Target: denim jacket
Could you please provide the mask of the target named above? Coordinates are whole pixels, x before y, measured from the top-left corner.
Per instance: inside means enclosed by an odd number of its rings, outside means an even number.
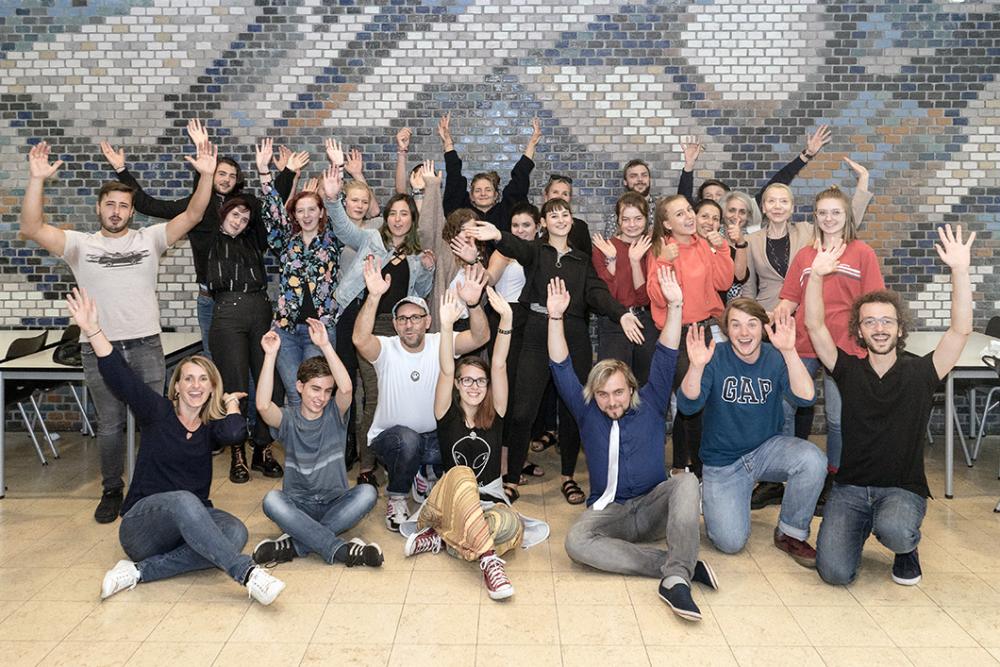
[[[338,317],[365,289],[363,267],[366,256],[372,255],[380,259],[383,265],[392,257],[392,252],[384,244],[379,230],[368,230],[359,228],[349,220],[340,202],[330,202],[328,207],[329,223],[334,234],[345,245],[355,249],[358,253],[352,265],[341,267],[339,281],[334,296],[339,306]],[[425,269],[418,254],[411,254],[406,257],[409,267],[409,282],[407,295],[424,297],[430,293],[433,284],[434,270]]]

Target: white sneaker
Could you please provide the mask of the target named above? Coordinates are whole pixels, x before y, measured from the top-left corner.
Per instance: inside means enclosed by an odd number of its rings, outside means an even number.
[[[401,524],[409,520],[409,513],[406,496],[389,496],[387,500],[386,513],[385,519],[387,528],[391,531],[399,533]]]
[[[270,574],[263,567],[255,567],[251,572],[250,576],[246,584],[248,590],[249,596],[265,606],[269,605],[275,600],[285,587],[285,583]]]
[[[140,573],[133,561],[127,560],[120,560],[114,567],[106,573],[103,579],[101,591],[101,599],[103,600],[125,589],[133,590],[140,581]]]
[[[423,504],[429,496],[430,490],[433,486],[432,480],[425,476],[422,468],[416,473],[411,486],[411,495],[415,502],[419,504]]]

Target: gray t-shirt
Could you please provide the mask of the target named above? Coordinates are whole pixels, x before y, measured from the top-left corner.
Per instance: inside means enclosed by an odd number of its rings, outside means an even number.
[[[97,304],[100,326],[110,341],[131,340],[159,334],[161,330],[157,283],[160,256],[167,249],[166,222],[139,229],[131,229],[121,237],[111,238],[99,233],[85,233],[69,230],[65,231],[65,246],[63,258],[71,268],[79,286],[86,289]]]
[[[345,464],[346,426],[344,419],[334,400],[329,401],[320,419],[308,420],[303,417],[298,407],[282,407],[282,421],[275,437],[283,444],[286,453],[283,491],[292,497],[312,501],[328,501],[338,498],[348,490],[349,486]]]

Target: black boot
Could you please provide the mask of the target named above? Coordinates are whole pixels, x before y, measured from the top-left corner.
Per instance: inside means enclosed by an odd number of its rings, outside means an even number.
[[[784,492],[784,485],[781,483],[765,482],[759,482],[753,491],[750,505],[752,510],[756,510],[772,504],[781,504]]]
[[[247,483],[250,479],[250,471],[247,465],[245,454],[245,444],[241,444],[231,446],[231,466],[229,474],[229,478],[232,483],[238,484]]]
[[[272,443],[263,446],[255,445],[252,448],[252,452],[251,469],[261,472],[265,477],[272,478],[279,478],[283,476],[283,467],[273,458]]]

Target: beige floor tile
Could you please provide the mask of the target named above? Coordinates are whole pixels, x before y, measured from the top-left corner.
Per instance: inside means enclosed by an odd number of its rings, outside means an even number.
[[[472,644],[465,645],[415,644],[401,644],[397,643],[393,647],[388,663],[389,667],[474,667],[476,658],[476,647]]]
[[[658,593],[659,579],[650,577],[626,576],[624,578],[626,589],[633,605],[665,606]],[[703,609],[719,598],[720,593],[712,590],[700,584],[694,584],[691,590],[692,596],[696,604]]]
[[[982,606],[996,608],[1000,608],[1000,591],[996,591],[984,580],[973,574],[950,573],[946,574],[935,573],[929,574],[925,573],[918,585],[924,593],[940,606]]]
[[[781,606],[783,602],[767,578],[763,574],[748,572],[734,576],[728,577],[725,584],[720,580],[720,589],[717,594],[711,596],[711,606]]]
[[[813,571],[803,572],[775,572],[767,573],[766,577],[777,594],[784,604],[790,606],[858,606],[858,602],[844,586],[832,586],[827,584]]]
[[[60,537],[62,538],[35,543],[30,547],[20,552],[14,557],[7,561],[6,565],[17,565],[29,562],[40,568],[67,568],[79,563],[83,555],[93,547],[99,541],[95,539],[85,539],[79,540]]]
[[[219,643],[197,643],[161,642],[145,641],[131,657],[127,663],[127,667],[205,667],[209,667],[221,651],[223,644]]]
[[[177,603],[167,614],[149,637],[153,641],[175,641],[179,639],[190,642],[223,642],[227,641],[243,617],[250,605],[250,601],[216,602],[182,602]]]
[[[250,605],[242,619],[230,637],[228,642],[259,642],[300,643],[304,645],[309,642],[324,613],[325,604],[307,604],[287,603],[282,599],[269,606],[254,604]]]
[[[517,644],[530,645],[550,645],[558,643],[559,639],[558,619],[555,605],[534,606],[530,605],[509,605],[504,602],[496,603],[491,601],[480,606],[477,641],[478,645],[513,645]]]
[[[0,600],[26,600],[30,599],[51,582],[61,575],[63,570],[59,568],[11,567],[0,567]],[[96,589],[99,590],[99,583]]]
[[[892,642],[868,614],[865,610],[857,606],[849,608],[838,606],[822,607],[818,605],[808,607],[788,607],[789,611],[802,629],[813,646],[834,646],[851,647],[874,646],[893,646]]]
[[[562,648],[562,655],[563,665],[571,665],[575,667],[606,667],[611,664],[617,667],[639,667],[651,665],[649,659],[644,648],[640,645],[631,644],[617,645],[580,645],[563,643]]]
[[[562,667],[561,647],[557,644],[549,645],[509,645],[503,646],[478,644],[476,651],[476,667],[510,667],[517,664],[541,667]]]
[[[23,605],[23,601],[17,600],[0,600],[0,623],[4,620],[16,610]]]
[[[731,646],[802,646],[810,644],[788,610],[784,607],[748,606],[713,606],[712,610],[726,639]]]
[[[988,647],[987,649],[996,660],[1000,663],[1000,646],[995,647]]]
[[[407,594],[411,572],[390,571],[365,568],[354,568],[342,575],[331,597],[331,602],[377,601],[381,603],[404,603]]]
[[[672,612],[666,604],[661,602],[655,606],[638,604],[633,607],[645,645],[698,646],[725,646],[726,641],[711,609],[706,606],[700,606],[702,617],[701,622],[691,622],[682,619]]]
[[[97,605],[97,601],[91,602],[33,601],[25,602],[0,624],[0,640],[61,640],[73,630]]]
[[[515,589],[515,595],[504,602],[504,605],[510,606],[529,605],[552,605],[556,602],[552,572],[521,571],[513,574],[509,568],[505,568]],[[496,604],[490,598],[480,573],[479,578],[480,604]]]
[[[67,636],[66,641],[99,641],[103,642],[126,641],[141,642],[147,638],[172,607],[171,603],[143,603],[100,604]]]
[[[208,569],[186,574],[177,578],[176,581],[187,581],[188,585],[179,599],[184,602],[230,602],[247,597],[246,590],[238,584],[223,571],[216,569]],[[280,578],[281,574],[276,571],[273,573]],[[161,582],[152,582],[156,585]]]
[[[911,663],[899,648],[880,647],[817,647],[817,650],[827,667],[856,667],[861,664],[867,667],[910,667]]]
[[[927,606],[935,606],[935,602],[923,592],[919,586],[901,586],[894,583],[887,573],[882,576],[872,576],[867,573],[862,573],[855,582],[849,585],[847,589],[856,600],[865,607],[880,607],[893,606],[904,607]]]
[[[978,647],[968,648],[902,648],[903,652],[915,667],[939,667],[943,665],[960,665],[964,667],[996,667],[1000,662],[985,649]]]
[[[562,644],[613,646],[635,646],[641,644],[641,634],[636,616],[632,606],[586,605],[564,605],[558,607],[560,640]]]
[[[823,660],[814,648],[799,646],[776,647],[750,646],[737,646],[732,649],[740,667],[823,667]]]
[[[248,642],[242,641],[231,641],[224,646],[213,664],[216,667],[245,667],[249,665],[266,665],[270,667],[294,667],[300,664],[307,647],[305,643]]]
[[[351,645],[340,645],[320,643],[313,643],[308,646],[300,664],[304,667],[322,667],[333,665],[340,667],[384,667],[388,662],[392,649],[392,645],[372,645],[361,642],[351,642]]]
[[[135,653],[139,646],[139,642],[122,642],[64,641],[57,646],[39,663],[39,667],[108,667],[125,665],[131,656]]]
[[[53,579],[31,597],[35,600],[68,601],[94,601],[99,599],[102,580],[107,568],[83,567],[73,567],[61,571],[58,577]]]
[[[101,539],[75,561],[72,566],[104,568],[106,570],[113,566],[117,561],[127,557],[122,548],[116,534],[111,536],[106,536]]]
[[[934,607],[867,607],[868,611],[880,626],[899,647],[967,647],[976,645],[975,640],[967,633],[941,609]]]
[[[474,605],[404,605],[400,618],[395,640],[395,644],[431,644],[435,645],[460,644],[475,644],[477,633],[479,610],[479,604]]]
[[[508,572],[517,572],[526,571],[537,572],[541,571],[552,572],[552,564],[551,553],[556,550],[565,555],[562,541],[565,536],[561,536],[557,539],[550,535],[547,541],[527,549],[519,549],[512,553],[505,554],[504,558]]]
[[[311,642],[335,644],[353,644],[361,646],[380,644],[393,644],[403,604],[365,603],[361,602],[343,603],[331,602],[326,607],[321,619],[316,628]]]
[[[736,667],[738,664],[729,646],[652,646],[646,645],[647,655],[652,665],[696,665],[700,667]]]
[[[591,570],[586,572],[557,572],[553,574],[556,602],[561,605],[626,605],[630,603],[630,599],[625,583],[625,577],[621,575],[604,573]]]
[[[400,560],[410,565],[409,569],[415,572],[452,573],[458,573],[467,569],[472,563],[449,555],[443,550],[437,554],[429,553],[408,557],[403,556],[401,548],[400,553],[394,560]]]
[[[483,586],[482,572],[477,563],[464,563],[461,569],[442,577],[440,572],[414,571],[411,575],[405,602],[409,604],[478,604]]]
[[[1000,608],[964,607],[945,607],[945,611],[952,619],[983,646],[990,646],[994,644],[1000,644]]]
[[[277,568],[271,571],[273,575],[281,579],[286,585],[280,596],[281,604],[324,604],[329,601],[340,579],[344,575],[346,568],[340,567],[328,567],[320,569],[300,570],[292,570],[284,568]]]
[[[53,641],[6,641],[0,641],[0,654],[5,667],[35,667],[58,643]]]

